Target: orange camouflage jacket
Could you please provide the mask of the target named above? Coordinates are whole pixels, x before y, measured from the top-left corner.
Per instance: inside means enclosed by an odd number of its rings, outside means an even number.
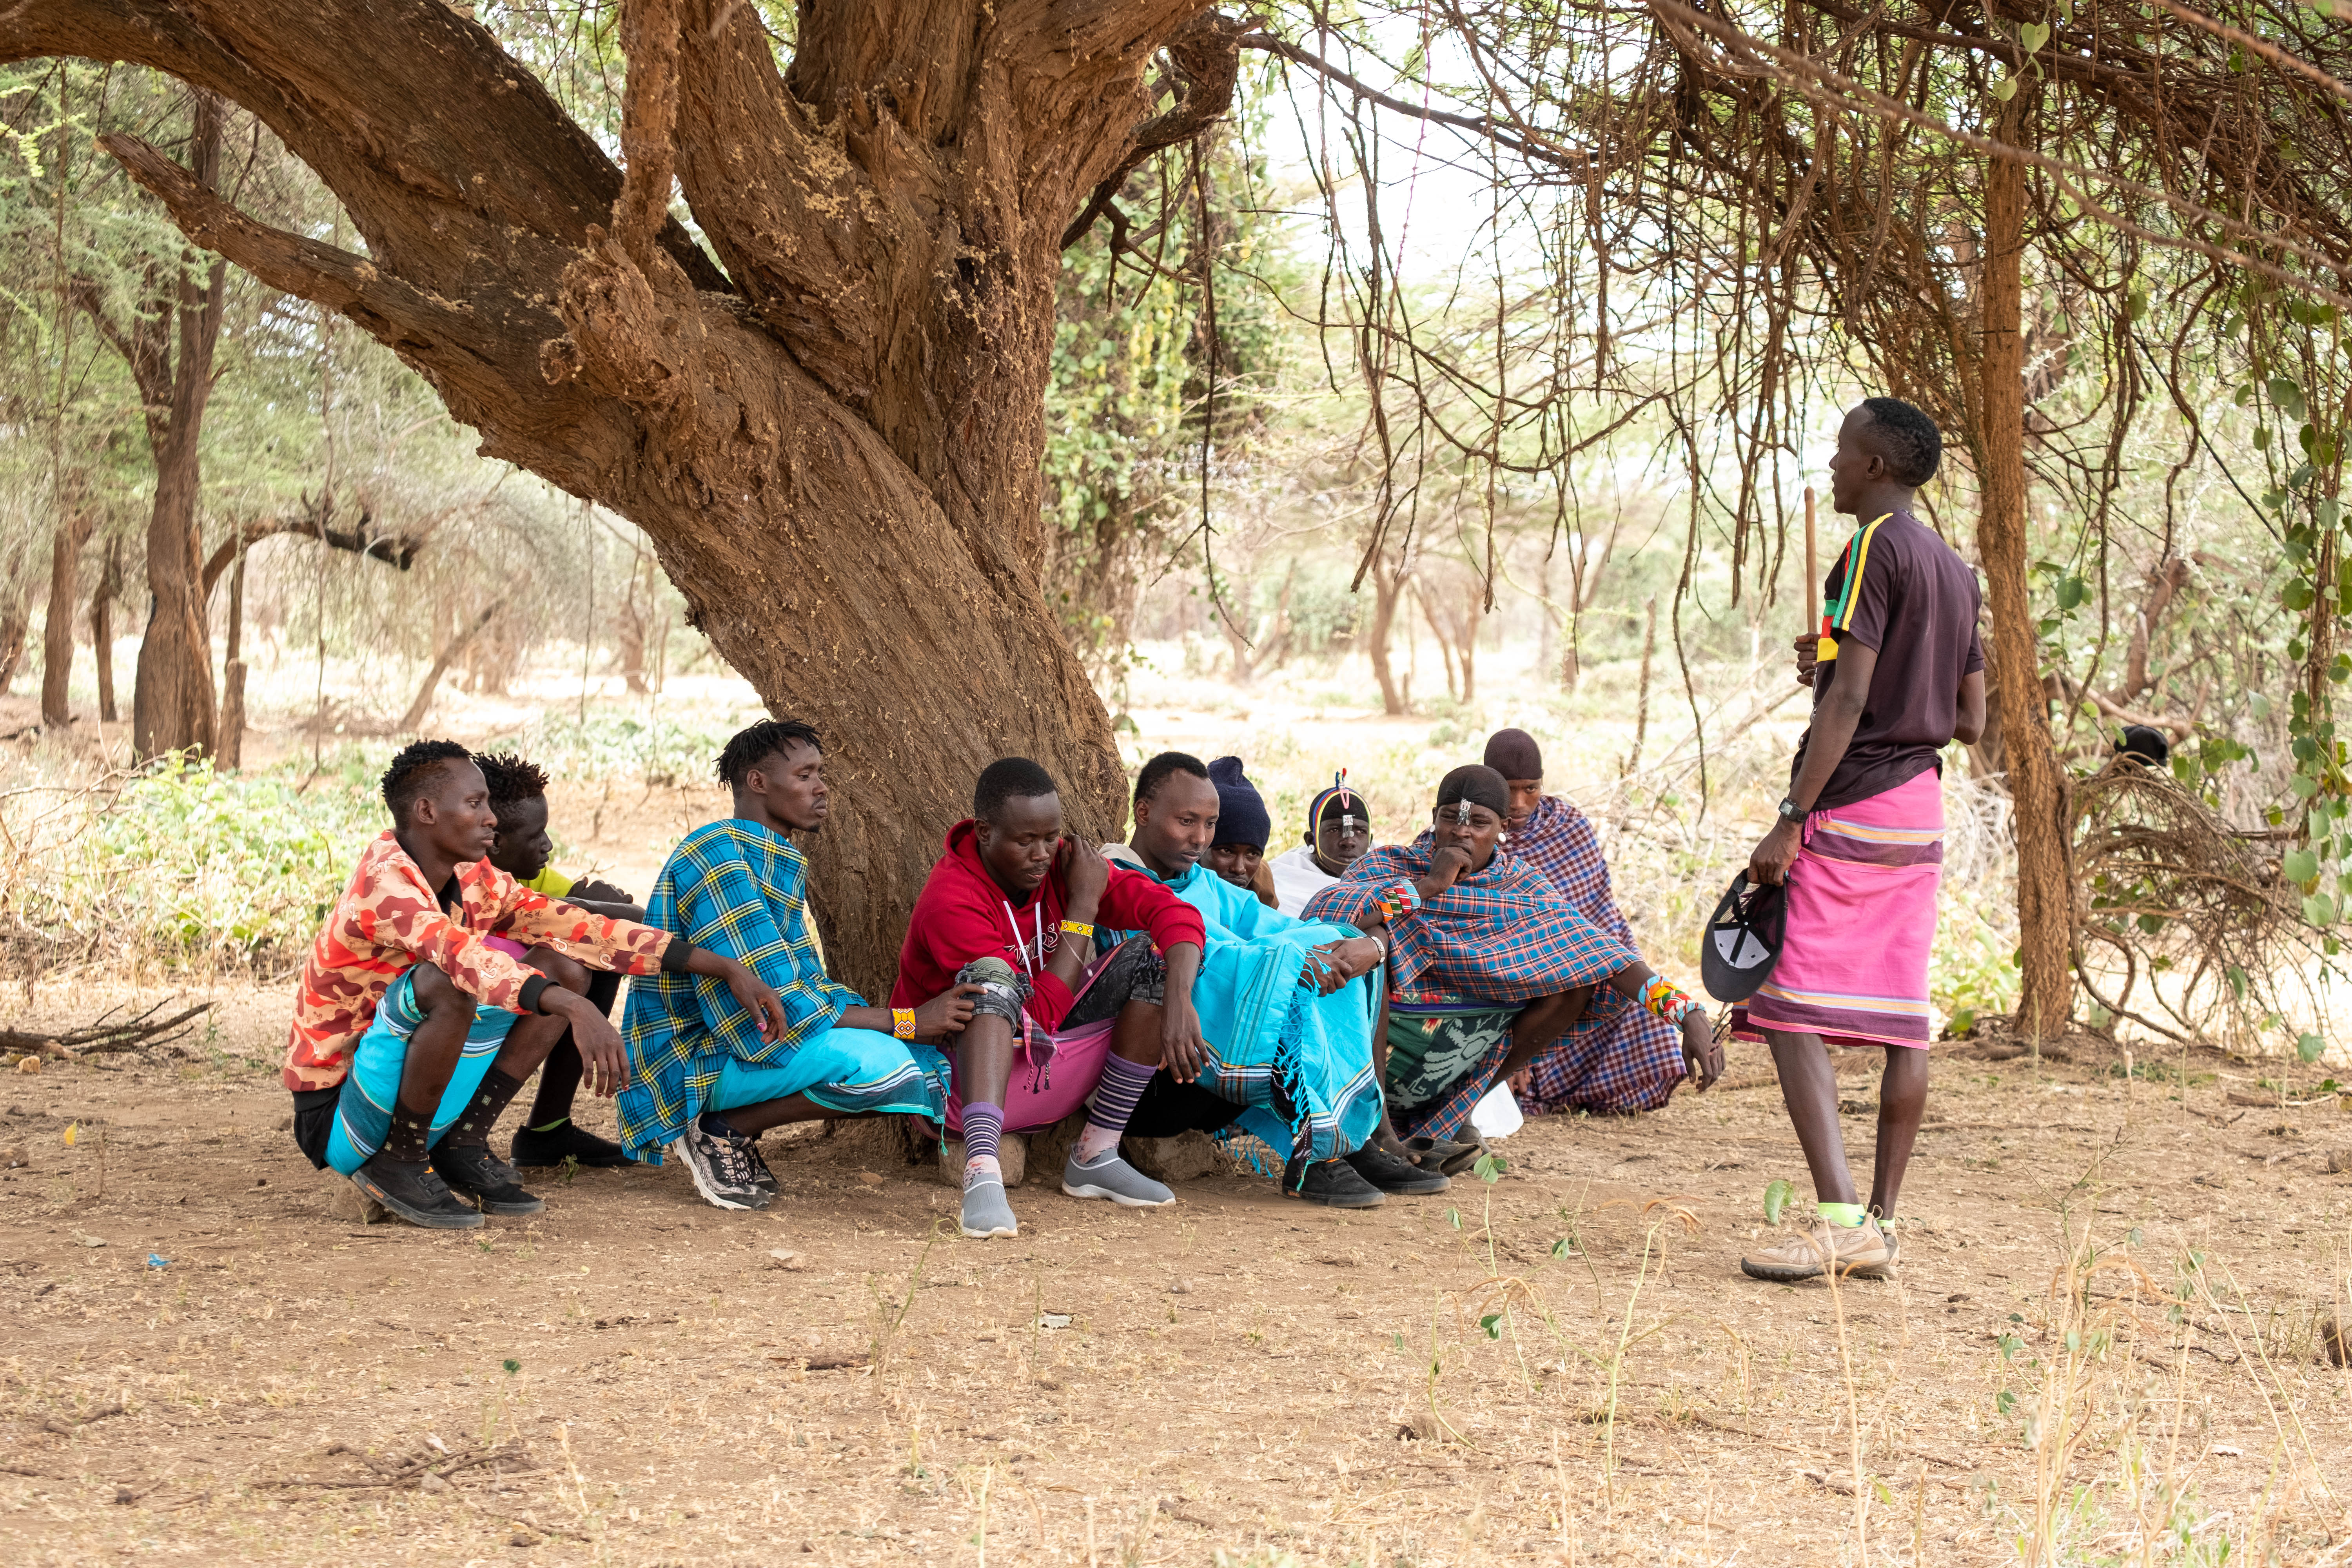
[[[446,911],[392,830],[369,844],[354,875],[315,941],[300,974],[282,1081],[295,1092],[336,1088],[348,1075],[352,1050],[369,1026],[386,989],[419,962],[436,964],[463,991],[488,1005],[517,1013],[534,1011],[545,977],[484,940],[497,934],[529,946],[543,943],[590,966],[635,974],[654,973],[677,937],[653,927],[600,916],[530,890],[486,860],[464,866],[456,873],[456,909]]]

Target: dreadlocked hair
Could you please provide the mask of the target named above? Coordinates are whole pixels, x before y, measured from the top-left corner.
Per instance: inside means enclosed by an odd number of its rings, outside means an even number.
[[[718,777],[731,788],[742,789],[750,773],[772,754],[782,752],[796,742],[822,752],[822,743],[814,727],[795,720],[768,720],[754,724],[736,733],[727,743],[714,766]]]
[[[473,761],[472,754],[465,746],[451,741],[421,740],[411,743],[395,754],[381,779],[382,795],[397,827],[405,825],[410,806],[438,785],[449,763]]]

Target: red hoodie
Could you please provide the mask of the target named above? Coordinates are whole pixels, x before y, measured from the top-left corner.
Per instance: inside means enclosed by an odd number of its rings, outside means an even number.
[[[914,907],[890,999],[892,1007],[914,1006],[951,988],[961,966],[978,958],[996,955],[1034,979],[1034,990],[1026,1010],[1031,1021],[1047,1030],[1057,1028],[1073,1004],[1073,993],[1045,967],[1058,943],[1068,895],[1063,874],[1057,868],[1024,902],[1006,895],[980,858],[973,819],[954,825]],[[1204,925],[1198,912],[1156,879],[1114,863],[1095,921],[1105,931],[1148,931],[1161,952],[1180,943],[1204,944]]]

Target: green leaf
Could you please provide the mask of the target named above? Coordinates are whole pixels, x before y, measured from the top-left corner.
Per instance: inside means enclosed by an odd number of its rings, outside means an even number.
[[[1564,1237],[1554,1244],[1550,1250],[1550,1255],[1555,1258],[1566,1258],[1576,1255],[1571,1238]]]
[[[1490,1340],[1499,1340],[1501,1313],[1494,1313],[1484,1316],[1479,1320],[1480,1325]]]
[[[1481,1180],[1490,1184],[1495,1184],[1508,1168],[1508,1162],[1502,1156],[1489,1152],[1479,1156],[1474,1165],[1474,1173]]]
[[[2011,76],[1991,85],[1990,91],[1997,100],[2006,102],[2013,98],[2017,90],[2018,81],[2016,78]]]
[[[2315,927],[2324,928],[2333,923],[2336,916],[2336,907],[2333,898],[2324,893],[2306,896],[2303,900],[2303,912],[2307,922]]]
[[[2056,597],[2061,611],[2071,611],[2085,601],[2088,592],[2087,585],[2082,576],[2071,574],[2060,579],[2056,586]]]
[[[2026,23],[2021,29],[2021,41],[2028,53],[2036,52],[2048,41],[2052,31],[2048,25],[2041,23]]]
[[[1997,1393],[1995,1400],[1997,1413],[2003,1416],[2009,1415],[2016,1402],[2016,1397],[2013,1390],[2002,1389]],[[2006,1346],[2007,1341],[2005,1336],[2002,1343]]]
[[[2318,856],[2309,849],[2297,849],[2287,853],[2282,859],[2282,873],[2290,883],[2307,884],[2316,879],[2319,870]]]
[[[2310,1064],[2317,1061],[2326,1049],[2326,1042],[2322,1037],[2315,1033],[2303,1033],[2298,1039],[2296,1048],[2299,1058],[2305,1064]]]
[[[1781,1215],[1793,1195],[1793,1188],[1786,1179],[1776,1179],[1768,1184],[1763,1196],[1764,1212],[1768,1225],[1777,1226],[1780,1221]]]
[[[509,1374],[518,1373],[521,1369],[521,1363],[517,1359],[508,1358],[501,1363],[503,1370]]]

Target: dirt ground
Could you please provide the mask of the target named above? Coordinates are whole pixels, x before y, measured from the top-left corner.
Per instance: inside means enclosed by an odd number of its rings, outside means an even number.
[[[82,1059],[0,1079],[0,1560],[33,1565],[153,1553],[250,1563],[1979,1563],[2002,1560],[2339,1562],[2352,1538],[2352,1384],[2323,1355],[2322,1320],[2345,1310],[2352,1204],[2352,1119],[2333,1094],[2286,1109],[2252,1068],[2212,1058],[2129,1078],[2084,1041],[2066,1064],[1940,1054],[1894,1282],[1771,1288],[1737,1273],[1775,1177],[1807,1187],[1759,1051],[1736,1047],[1731,1088],[1637,1120],[1540,1119],[1503,1144],[1500,1178],[1350,1215],[1304,1207],[1244,1174],[1185,1183],[1173,1210],[1137,1214],[1022,1187],[1018,1241],[957,1238],[950,1191],[861,1131],[769,1140],[784,1195],[765,1214],[707,1208],[674,1167],[548,1180],[545,1215],[454,1236],[361,1222],[294,1151],[274,1069],[285,1000],[278,990],[223,987],[215,1028],[181,1042],[186,1056]],[[53,985],[0,1001],[0,1027],[62,1027],[121,997]],[[1874,1082],[1856,1058],[1846,1128],[1866,1153]]]

